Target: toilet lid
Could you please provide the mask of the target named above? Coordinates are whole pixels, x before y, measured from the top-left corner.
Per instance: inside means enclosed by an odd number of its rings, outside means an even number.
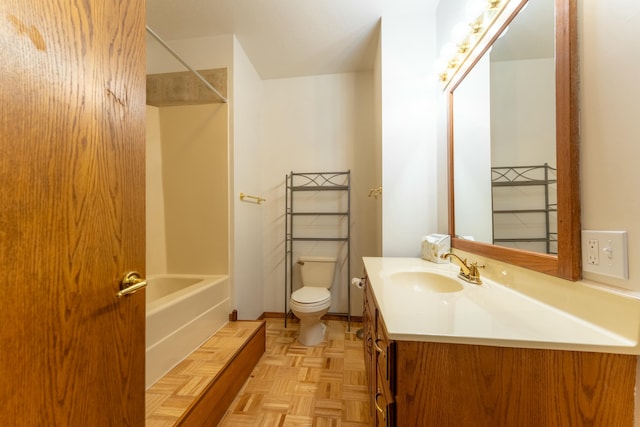
[[[330,297],[330,293],[328,289],[320,287],[303,287],[293,292],[291,298],[300,303],[316,303],[325,300]]]

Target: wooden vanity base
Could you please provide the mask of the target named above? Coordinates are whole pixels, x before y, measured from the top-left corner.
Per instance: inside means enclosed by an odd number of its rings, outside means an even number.
[[[395,398],[397,426],[419,425],[424,426],[537,426],[633,426],[636,356],[626,355],[566,351],[492,347],[487,346],[397,341],[396,345],[397,391]]]

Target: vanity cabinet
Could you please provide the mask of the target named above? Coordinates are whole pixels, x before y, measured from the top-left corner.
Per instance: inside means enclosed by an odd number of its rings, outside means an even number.
[[[364,297],[363,324],[364,328],[365,362],[370,398],[370,405],[375,426],[394,426],[395,412],[395,403],[393,398],[395,390],[395,363],[394,365],[395,342],[389,339],[388,335],[371,291],[366,289],[370,287],[365,285]]]
[[[376,426],[472,426],[476,427],[519,426],[633,426],[636,356],[604,353],[507,347],[439,342],[394,340],[389,338],[383,317],[368,278],[364,288],[364,343],[371,404]]]

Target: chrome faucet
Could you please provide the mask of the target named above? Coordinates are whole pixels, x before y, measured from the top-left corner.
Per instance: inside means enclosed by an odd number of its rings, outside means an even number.
[[[460,258],[459,256],[452,252],[448,252],[441,255],[442,259],[452,258],[457,259],[460,265],[460,271],[458,275],[461,279],[473,284],[479,285],[483,283],[480,277],[479,268],[484,268],[483,264],[480,266],[475,262],[468,264],[466,258],[464,259]]]

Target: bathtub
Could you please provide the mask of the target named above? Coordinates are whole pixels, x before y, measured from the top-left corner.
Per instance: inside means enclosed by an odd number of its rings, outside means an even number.
[[[145,387],[148,388],[152,385],[172,368],[190,354],[227,323],[230,310],[229,285],[228,276],[164,275],[149,277],[146,289],[146,350]]]

